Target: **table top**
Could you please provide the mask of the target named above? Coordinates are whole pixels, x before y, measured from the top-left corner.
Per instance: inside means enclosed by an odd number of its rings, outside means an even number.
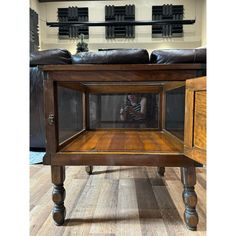
[[[199,70],[206,69],[206,64],[197,64],[199,63],[191,64],[192,63],[186,64],[187,63],[183,64],[76,64],[56,65],[46,65],[39,67],[41,68],[45,71],[115,71],[113,70],[125,71],[136,70],[134,71],[149,70]]]
[[[185,81],[185,80],[202,76],[205,72],[206,64],[97,64],[74,64],[68,65],[48,65],[42,66],[43,70],[48,73],[47,79],[49,80],[65,82],[125,82],[160,81]]]

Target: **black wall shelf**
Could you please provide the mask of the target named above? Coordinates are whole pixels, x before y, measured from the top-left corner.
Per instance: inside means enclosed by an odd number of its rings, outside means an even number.
[[[62,23],[56,22],[47,22],[46,25],[50,27],[56,27],[73,25],[78,26],[92,26],[96,27],[103,26],[113,26],[126,25],[130,25],[134,26],[137,25],[142,26],[149,25],[153,25],[178,24],[188,25],[196,23],[195,22],[195,20],[155,20],[151,21],[122,21],[116,22],[118,21],[100,22],[66,22]]]

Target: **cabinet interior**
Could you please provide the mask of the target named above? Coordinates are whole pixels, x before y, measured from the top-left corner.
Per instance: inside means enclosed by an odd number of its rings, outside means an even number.
[[[91,82],[57,82],[57,110],[58,120],[57,124],[58,136],[58,152],[89,153],[126,153],[130,154],[153,153],[183,153],[184,121],[185,93],[185,81],[162,82],[101,82],[97,83]],[[129,114],[127,111],[132,108],[139,112]],[[126,118],[122,117],[122,112],[126,109]]]

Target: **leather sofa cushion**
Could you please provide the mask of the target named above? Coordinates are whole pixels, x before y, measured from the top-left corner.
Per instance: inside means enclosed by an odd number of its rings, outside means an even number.
[[[71,58],[71,54],[68,50],[64,49],[48,49],[50,50],[46,50],[33,52],[30,54],[30,66],[44,65],[55,64],[71,64],[72,62]]]
[[[43,71],[38,68],[40,67],[31,67],[30,70],[30,147],[31,149],[36,148],[45,148],[45,138],[44,111],[43,84],[44,75]]]
[[[149,63],[149,55],[147,51],[148,50],[142,49],[107,49],[108,50],[102,49],[101,51],[95,52],[82,52],[72,56],[72,64],[144,64]]]
[[[184,63],[206,63],[206,48],[200,48],[196,49],[171,49],[155,50],[151,53],[150,60],[151,63],[164,64]]]

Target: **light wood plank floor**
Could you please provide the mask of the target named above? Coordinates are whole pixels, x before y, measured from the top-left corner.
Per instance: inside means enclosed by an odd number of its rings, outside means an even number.
[[[51,216],[51,211],[53,204],[51,200],[52,185],[50,175],[50,166],[32,165],[30,169],[30,235],[53,236],[65,235],[106,236],[126,236],[176,235],[206,235],[206,171],[202,168],[197,168],[197,180],[196,191],[198,195],[198,202],[197,209],[199,216],[198,232],[189,231],[185,226],[183,222],[184,205],[182,201],[182,185],[180,179],[179,168],[166,168],[165,178],[160,178],[156,173],[157,168],[151,167],[116,167],[94,166],[94,175],[88,176],[83,167],[66,167],[66,179],[65,183],[66,195],[65,205],[67,209],[67,219],[64,226],[55,226]]]

